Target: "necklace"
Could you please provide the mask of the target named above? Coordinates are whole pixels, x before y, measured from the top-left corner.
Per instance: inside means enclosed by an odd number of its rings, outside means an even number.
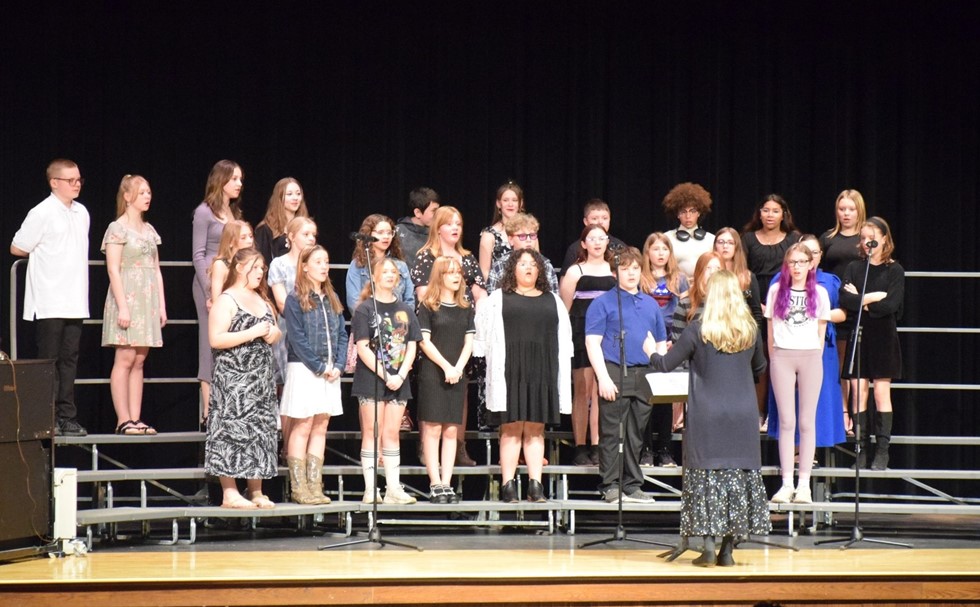
[[[515,288],[515,292],[519,295],[528,296],[538,291],[539,290],[535,287],[523,290],[519,288]]]
[[[777,231],[772,235],[764,230],[756,231],[756,238],[762,245],[771,246],[779,243],[785,238],[785,234],[781,231]],[[763,234],[765,234],[765,238],[763,238]]]

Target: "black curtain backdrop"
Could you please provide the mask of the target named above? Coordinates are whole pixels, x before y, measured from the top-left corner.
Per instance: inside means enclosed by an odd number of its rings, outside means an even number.
[[[96,259],[122,174],[142,173],[154,188],[149,219],[163,236],[162,259],[189,261],[191,212],[201,199],[208,170],[221,157],[244,166],[246,219],[260,221],[274,182],[287,175],[299,179],[333,262],[347,261],[353,245],[346,237],[372,211],[403,217],[410,189],[430,185],[465,215],[467,246],[476,249],[479,230],[490,221],[496,187],[511,177],[525,187],[528,209],[542,221],[542,249],[556,262],[581,229],[581,204],[595,195],[611,203],[613,233],[638,246],[649,232],[674,227],[661,210],[662,196],[678,181],[698,181],[712,193],[715,206],[706,227],[743,226],[763,195],[778,191],[788,200],[799,228],[818,233],[833,225],[835,196],[844,188],[856,188],[895,229],[898,259],[910,271],[977,270],[978,166],[980,159],[980,6],[975,2],[520,2],[158,2],[113,2],[5,4],[0,49],[0,229],[7,244],[28,210],[48,194],[43,169],[55,156],[75,159],[87,181],[80,198],[92,215],[91,256]],[[896,390],[897,433],[977,435],[976,393]],[[976,383],[978,372],[976,336],[903,336],[907,381]],[[978,326],[976,280],[908,279],[906,326]],[[165,330],[166,349],[149,357],[149,376],[194,375],[194,328],[173,326]],[[147,417],[164,430],[193,427],[192,388],[147,389]],[[107,386],[80,388],[84,424],[105,432],[114,424]],[[108,377],[112,359],[93,326],[86,335],[80,377]],[[194,318],[188,270],[166,273],[170,317]],[[3,339],[7,346],[11,255],[3,249]],[[100,318],[108,281],[98,270],[92,279],[91,312]],[[34,353],[31,323],[18,323],[21,357]],[[976,467],[976,449],[943,449],[935,458],[955,456]]]

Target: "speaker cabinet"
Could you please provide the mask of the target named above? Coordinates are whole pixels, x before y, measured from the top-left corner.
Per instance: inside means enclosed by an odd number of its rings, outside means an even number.
[[[8,550],[45,544],[51,538],[51,469],[52,461],[50,442],[53,430],[54,365],[52,361],[13,361],[0,361],[0,466],[3,482],[0,492],[0,550]]]

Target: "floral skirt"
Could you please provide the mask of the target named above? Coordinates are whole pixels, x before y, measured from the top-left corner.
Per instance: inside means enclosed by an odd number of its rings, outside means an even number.
[[[740,470],[736,469],[714,470],[684,468],[682,502],[680,520],[680,536],[727,536],[768,535],[772,528],[766,491],[760,470]]]

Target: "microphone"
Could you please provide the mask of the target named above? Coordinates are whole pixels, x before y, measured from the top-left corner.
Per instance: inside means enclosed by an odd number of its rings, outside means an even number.
[[[349,235],[351,239],[358,242],[371,243],[378,242],[379,239],[373,236],[369,235],[362,234],[359,232],[353,232]]]
[[[878,241],[872,239],[865,244],[866,248],[870,250],[875,248],[879,245]]]

